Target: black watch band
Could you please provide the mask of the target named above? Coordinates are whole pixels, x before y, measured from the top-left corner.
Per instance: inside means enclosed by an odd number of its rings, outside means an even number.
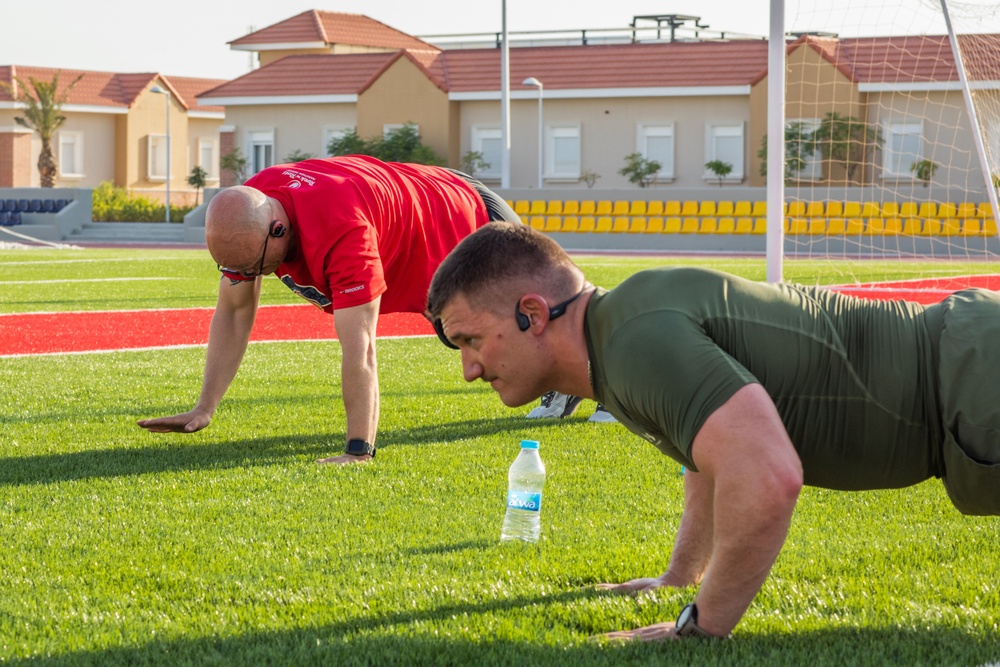
[[[697,607],[694,603],[690,603],[682,609],[675,626],[677,636],[684,637],[718,638],[716,636],[709,633],[697,625],[698,613]]]
[[[374,458],[376,453],[375,446],[362,439],[352,439],[348,440],[345,452],[346,454],[355,456],[370,455]]]

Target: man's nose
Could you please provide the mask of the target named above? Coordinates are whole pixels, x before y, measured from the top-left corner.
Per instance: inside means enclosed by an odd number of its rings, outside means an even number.
[[[468,382],[472,382],[479,378],[483,375],[483,368],[481,365],[465,347],[461,351],[464,379]]]

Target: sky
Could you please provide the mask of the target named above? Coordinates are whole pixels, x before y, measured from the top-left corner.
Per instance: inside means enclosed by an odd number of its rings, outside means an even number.
[[[242,75],[251,69],[248,52],[230,50],[227,42],[310,9],[363,14],[414,36],[466,33],[493,33],[501,31],[502,0],[242,0],[233,3],[216,0],[168,0],[158,3],[145,0],[0,0],[0,22],[5,28],[0,44],[0,64],[118,72],[158,72],[166,75],[229,79]],[[507,26],[509,31],[611,28],[626,28],[636,15],[683,14],[699,16],[713,29],[765,36],[769,28],[768,0],[506,0]],[[832,0],[838,6],[897,3],[901,0]],[[904,0],[912,5],[935,4],[937,0]],[[887,23],[884,10],[872,20]],[[988,0],[962,0],[981,4]]]

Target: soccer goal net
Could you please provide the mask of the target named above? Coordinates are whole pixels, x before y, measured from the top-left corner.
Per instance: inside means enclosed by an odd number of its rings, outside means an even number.
[[[785,5],[786,46],[784,202],[784,279],[796,281],[801,259],[844,267],[843,283],[862,288],[897,280],[904,299],[915,291],[953,288],[942,278],[1000,273],[1000,241],[997,230],[996,189],[1000,175],[1000,5],[996,1],[914,0],[799,0]],[[766,173],[766,137],[757,154],[759,170]],[[961,279],[978,285],[994,278]],[[1000,288],[1000,280],[984,286]]]

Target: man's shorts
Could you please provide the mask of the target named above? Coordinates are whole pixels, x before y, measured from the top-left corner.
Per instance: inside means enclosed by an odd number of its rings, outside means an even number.
[[[1000,515],[1000,293],[974,289],[956,293],[943,302],[943,327],[940,340],[940,396],[945,437],[943,453],[944,468],[943,481],[952,503],[965,515]]]

